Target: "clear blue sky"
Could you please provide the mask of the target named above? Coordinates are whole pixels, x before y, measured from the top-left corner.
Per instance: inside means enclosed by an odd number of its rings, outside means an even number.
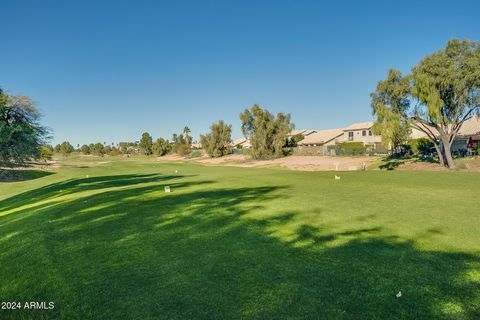
[[[274,112],[290,112],[297,127],[315,129],[339,127],[371,119],[369,92],[373,91],[377,81],[385,77],[388,68],[394,67],[406,72],[424,56],[443,47],[449,38],[480,40],[480,1],[261,1],[40,1],[0,0],[0,86],[13,94],[20,93],[33,97],[44,115],[43,123],[54,130],[54,144],[67,139],[74,144],[100,141],[113,142],[138,140],[143,131],[149,131],[154,138],[161,136],[166,137],[188,125],[195,135],[206,132],[213,121],[223,119],[234,125],[234,137],[240,136],[238,113],[256,103]]]

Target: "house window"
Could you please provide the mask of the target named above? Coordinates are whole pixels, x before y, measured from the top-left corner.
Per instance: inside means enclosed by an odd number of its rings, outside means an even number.
[[[366,135],[366,130],[363,130],[362,132],[362,136],[366,136],[367,134]]]
[[[351,141],[354,139],[354,132],[352,131],[350,132],[348,132],[348,140]]]
[[[373,131],[369,130],[369,136],[372,136],[372,132]]]

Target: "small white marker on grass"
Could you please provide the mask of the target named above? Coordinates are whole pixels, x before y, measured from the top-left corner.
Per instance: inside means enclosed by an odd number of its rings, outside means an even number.
[[[340,176],[336,175],[335,176],[335,180],[340,180],[341,179]]]
[[[171,191],[171,190],[170,186],[165,186],[164,189],[165,193],[170,193]]]
[[[396,295],[396,297],[397,299],[403,296],[402,295],[401,291],[400,290]]]

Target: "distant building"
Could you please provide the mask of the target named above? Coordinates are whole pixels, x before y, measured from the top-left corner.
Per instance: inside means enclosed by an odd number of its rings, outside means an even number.
[[[343,134],[343,129],[328,129],[326,130],[319,130],[309,135],[302,140],[297,143],[298,146],[319,146],[334,145],[338,139],[342,137],[344,133]]]
[[[382,142],[381,136],[375,135],[373,134],[372,129],[374,122],[373,121],[369,122],[355,123],[342,130],[344,133],[343,141],[348,142],[361,142],[365,144],[369,144],[380,143]]]
[[[313,133],[307,136],[302,140],[297,143],[298,147],[294,150],[294,154],[301,155],[328,155],[328,146],[335,146],[337,140],[343,138],[343,129],[338,129],[317,130]]]
[[[304,137],[304,138],[317,132],[317,130],[302,129],[298,129],[296,130],[292,130],[288,136],[288,138],[291,138],[295,136],[300,135]]]
[[[457,151],[461,149],[467,149],[468,141],[469,143],[470,139],[473,145],[473,149],[476,149],[480,144],[480,117],[474,116],[463,123],[452,145],[452,151]]]
[[[334,155],[336,146],[342,143],[361,143],[368,148],[370,154],[384,154],[388,153],[389,146],[382,143],[382,136],[374,134],[372,130],[374,122],[369,122],[364,122],[354,123],[345,128],[341,128],[322,130],[309,130],[305,129],[297,130],[292,130],[288,137],[291,138],[298,135],[302,135],[303,139],[297,143],[294,154],[305,155]],[[480,143],[480,117],[472,117],[463,123],[452,145],[452,152],[456,152],[467,149],[467,145],[471,142],[475,150]],[[245,138],[240,138],[233,141],[231,145],[234,148],[243,149],[247,149],[251,147],[249,140]],[[417,129],[412,128],[410,139],[417,139],[427,137],[425,133]],[[435,129],[431,129],[434,134],[439,135]]]
[[[192,143],[191,147],[194,149],[202,149],[202,145],[199,141],[198,143]]]
[[[251,148],[251,145],[249,139],[244,138],[240,138],[233,141],[232,140],[231,146],[232,148],[241,149],[247,149]]]

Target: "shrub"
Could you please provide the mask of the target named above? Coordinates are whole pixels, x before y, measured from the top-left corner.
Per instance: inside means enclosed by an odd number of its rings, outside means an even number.
[[[233,155],[234,154],[243,155],[249,155],[249,149],[241,148],[236,148],[232,150]]]
[[[185,144],[178,144],[176,150],[177,154],[183,156],[187,155],[191,153],[191,149]]]
[[[194,158],[201,157],[202,155],[202,151],[197,149],[193,150],[192,151],[189,155],[189,158]]]
[[[363,144],[362,142],[344,142],[334,146],[336,155],[344,156],[348,156],[363,155],[366,153],[366,148]]]
[[[408,144],[411,148],[414,154],[422,154],[427,155],[431,154],[434,150],[434,146],[433,142],[426,138],[420,138],[418,139],[413,139],[408,142]]]
[[[49,146],[43,145],[41,146],[40,147],[40,159],[46,162],[52,159],[53,153],[53,148]]]

